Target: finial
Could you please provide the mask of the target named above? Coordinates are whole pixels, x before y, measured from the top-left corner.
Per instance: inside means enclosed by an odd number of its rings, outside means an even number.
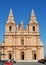
[[[21,21],[19,28],[21,28],[19,29],[23,28],[23,21]]]
[[[10,9],[10,12],[12,12],[12,9]]]
[[[17,27],[18,29],[18,24]]]
[[[18,24],[17,26],[17,32],[18,30]]]
[[[21,21],[22,26],[23,25],[23,21]]]
[[[35,16],[33,8],[32,11],[31,16]]]
[[[9,16],[13,16],[12,9],[10,9],[10,11]]]

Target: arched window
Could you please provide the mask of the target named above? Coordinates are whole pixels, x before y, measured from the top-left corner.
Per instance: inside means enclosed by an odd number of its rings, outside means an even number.
[[[12,26],[9,26],[9,31],[12,31]]]
[[[35,31],[35,26],[32,27],[33,31]]]
[[[21,45],[24,45],[24,39],[21,39]]]

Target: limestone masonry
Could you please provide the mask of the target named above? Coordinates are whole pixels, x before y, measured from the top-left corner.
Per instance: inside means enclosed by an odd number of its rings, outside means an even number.
[[[40,39],[39,27],[38,23],[36,19],[36,17],[33,10],[32,10],[30,19],[29,23],[26,27],[26,29],[24,29],[23,22],[23,20],[18,27],[18,24],[17,26],[14,20],[14,17],[11,9],[10,11],[7,22],[6,21],[5,30],[4,37],[4,41],[1,45],[0,43],[0,50],[1,48],[0,54],[1,52],[2,56],[0,56],[0,59],[9,60],[7,59],[21,60],[34,60],[43,59],[44,57],[44,48],[43,44]]]

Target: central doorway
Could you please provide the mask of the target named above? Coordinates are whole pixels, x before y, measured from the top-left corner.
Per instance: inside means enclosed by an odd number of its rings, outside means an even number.
[[[24,52],[21,52],[21,59],[24,60]]]
[[[12,59],[12,53],[9,53],[9,59]]]

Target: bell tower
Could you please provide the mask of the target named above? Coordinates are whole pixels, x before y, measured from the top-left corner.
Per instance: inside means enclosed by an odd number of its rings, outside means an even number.
[[[12,9],[10,9],[10,12],[8,17],[8,21],[6,22],[5,33],[8,34],[15,34],[16,29],[16,25],[14,21],[14,17],[12,11]]]
[[[6,45],[10,45],[8,46],[15,45],[15,41],[14,43],[15,39],[15,37],[14,37],[16,30],[16,25],[14,21],[14,18],[11,8],[10,11],[8,18],[8,22],[7,20],[5,28],[5,35],[4,36],[5,40],[4,38],[5,44]]]
[[[32,11],[29,24],[28,25],[28,33],[29,33],[32,34],[30,33],[36,34],[34,33],[39,33],[39,27],[38,23],[36,19],[36,17],[34,13],[34,10],[32,10]]]

